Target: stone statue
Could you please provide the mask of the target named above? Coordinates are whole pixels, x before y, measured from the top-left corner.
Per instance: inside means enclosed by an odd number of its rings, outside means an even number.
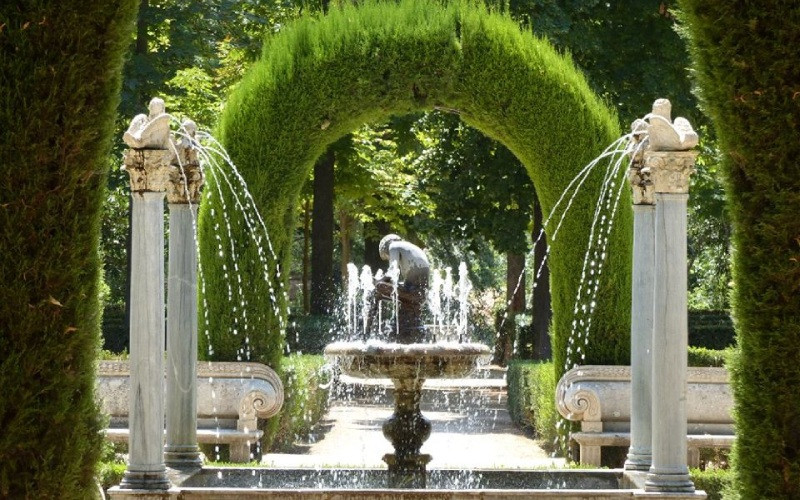
[[[123,136],[124,142],[130,147],[134,149],[160,149],[165,150],[169,148],[170,134],[169,122],[171,117],[165,112],[165,105],[163,100],[159,98],[153,98],[149,104],[149,115],[140,114],[134,117],[128,129]]]
[[[393,301],[395,290],[393,281],[397,283],[398,316],[398,325],[389,336],[389,340],[400,343],[414,343],[421,342],[424,338],[424,329],[421,318],[422,304],[426,301],[430,265],[424,251],[417,246],[404,240],[395,234],[389,234],[382,239],[379,245],[379,253],[382,259],[389,261],[389,269],[382,279],[376,281],[375,286],[376,299],[372,317],[380,300]]]
[[[672,122],[671,115],[671,102],[666,99],[658,99],[654,102],[648,122],[637,120],[632,124],[632,130],[637,136],[645,130],[647,131],[649,146],[646,146],[652,151],[689,151],[698,144],[699,138],[697,134],[693,129],[689,121],[682,117],[678,117]]]

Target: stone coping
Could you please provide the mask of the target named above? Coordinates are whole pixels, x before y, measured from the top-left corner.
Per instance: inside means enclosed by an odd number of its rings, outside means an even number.
[[[489,355],[491,350],[486,345],[474,343],[465,343],[445,342],[433,344],[429,343],[404,344],[369,341],[367,342],[338,342],[328,345],[323,352],[327,355],[355,356],[364,355],[385,357],[420,356],[455,357]]]

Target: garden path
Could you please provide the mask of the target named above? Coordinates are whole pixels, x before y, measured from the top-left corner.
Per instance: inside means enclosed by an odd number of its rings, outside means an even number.
[[[532,439],[513,425],[506,404],[506,385],[501,370],[484,370],[484,378],[445,380],[433,380],[426,382],[421,406],[424,414],[433,424],[432,434],[421,450],[433,456],[428,468],[542,468],[564,466],[563,459],[552,458]],[[389,380],[362,380],[342,376],[342,388],[334,399],[327,416],[321,423],[317,437],[308,445],[300,446],[297,454],[266,454],[262,463],[271,467],[385,467],[380,457],[392,451],[390,443],[382,436],[381,425],[392,413],[393,396]]]

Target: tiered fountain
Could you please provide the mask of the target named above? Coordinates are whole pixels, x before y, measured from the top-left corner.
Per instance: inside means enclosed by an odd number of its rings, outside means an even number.
[[[483,344],[465,343],[422,343],[426,336],[422,320],[422,307],[427,297],[430,267],[426,255],[420,248],[393,235],[387,235],[380,243],[380,256],[389,261],[390,269],[382,279],[377,280],[372,288],[376,297],[376,307],[380,308],[379,300],[394,304],[396,312],[396,327],[390,328],[389,342],[342,342],[329,345],[325,350],[325,355],[337,357],[339,368],[346,374],[357,377],[389,378],[393,381],[395,401],[394,413],[383,425],[384,434],[394,447],[395,453],[382,457],[388,466],[391,486],[425,486],[426,466],[432,457],[419,451],[431,433],[431,424],[420,412],[421,389],[428,378],[458,378],[467,376],[474,372],[479,358],[489,356],[489,348]]]

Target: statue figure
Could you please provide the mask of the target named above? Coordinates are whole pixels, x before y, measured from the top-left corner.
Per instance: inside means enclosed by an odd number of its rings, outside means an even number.
[[[650,151],[689,151],[698,144],[699,138],[697,134],[693,129],[689,121],[682,117],[676,117],[673,123],[671,116],[671,102],[666,99],[658,99],[654,102],[647,129]],[[638,133],[644,126],[640,119],[633,123],[633,133]]]
[[[134,117],[128,129],[123,136],[124,142],[130,147],[134,149],[160,149],[165,150],[169,148],[170,134],[169,122],[171,117],[165,112],[165,105],[163,100],[156,97],[151,100],[149,104],[149,115],[140,114]]]
[[[389,261],[389,269],[381,279],[376,281],[375,286],[376,299],[370,316],[372,317],[380,300],[393,301],[395,290],[394,283],[398,283],[396,289],[398,304],[398,325],[390,335],[389,340],[400,343],[418,343],[424,339],[424,329],[421,318],[422,306],[426,300],[430,265],[424,251],[417,246],[404,240],[395,234],[389,234],[382,239],[379,245],[379,253],[382,259]]]

